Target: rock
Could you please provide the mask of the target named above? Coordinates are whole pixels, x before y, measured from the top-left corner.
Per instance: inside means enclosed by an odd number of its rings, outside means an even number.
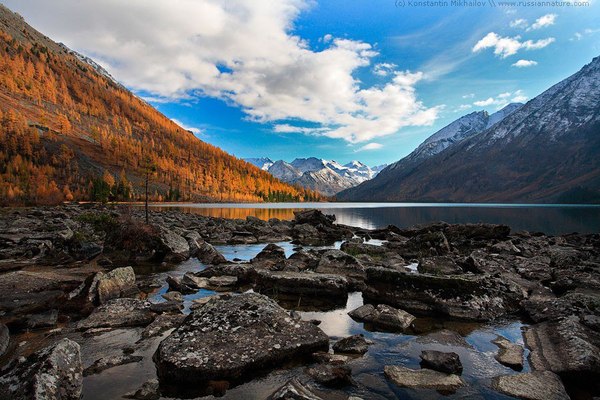
[[[507,239],[510,232],[510,227],[505,225],[479,223],[475,224],[454,224],[446,226],[444,230],[444,233],[451,242],[462,242],[468,240],[482,241],[499,240]]]
[[[160,343],[154,357],[159,379],[168,384],[194,384],[211,380],[225,380],[234,381],[242,379],[248,374],[273,367],[289,360],[318,351],[328,349],[329,338],[317,327],[308,322],[292,320],[287,312],[267,297],[254,293],[245,293],[235,296],[223,296],[214,299],[188,316],[185,322]]]
[[[132,267],[125,267],[121,268],[115,268],[107,273],[99,272],[97,273],[89,293],[89,299],[95,304],[103,304],[112,299],[122,297],[128,297],[139,293],[136,283],[135,273]]]
[[[492,388],[506,395],[522,399],[531,400],[568,400],[570,399],[559,377],[554,373],[547,371],[535,371],[537,372],[499,376],[492,379]]]
[[[209,278],[209,285],[215,287],[229,287],[234,286],[236,285],[238,281],[237,277],[233,276],[216,276]]]
[[[197,289],[188,285],[183,283],[182,277],[176,277],[171,275],[167,275],[166,281],[169,286],[169,291],[174,291],[179,292],[182,294],[192,294],[197,292]]]
[[[77,400],[81,397],[83,380],[80,347],[77,343],[69,339],[62,339],[57,343],[47,347],[31,355],[24,361],[18,363],[0,378],[0,398],[7,399],[65,400]]]
[[[326,226],[330,226],[334,223],[335,219],[335,215],[325,215],[319,210],[311,209],[313,210],[294,211],[294,216],[293,224],[308,224],[313,226],[322,225]]]
[[[381,260],[388,250],[384,247],[360,242],[359,243],[351,241],[346,241],[341,245],[340,249],[348,254],[354,256],[364,254]]]
[[[0,324],[0,357],[5,353],[8,348],[10,341],[10,333],[8,328],[5,324],[1,323]]]
[[[58,317],[58,310],[54,309],[48,311],[44,313],[31,315],[27,318],[26,325],[28,329],[36,329],[54,327],[57,325]]]
[[[176,291],[171,291],[162,295],[163,298],[168,301],[179,302],[183,302],[183,297],[181,293]]]
[[[157,400],[160,398],[159,385],[159,381],[156,379],[152,379],[147,381],[138,389],[134,392],[129,393],[124,396],[126,398],[140,400]]]
[[[156,303],[150,303],[150,310],[155,313],[160,314],[180,314],[184,307],[183,302],[169,301],[164,302]]]
[[[466,384],[458,375],[444,373],[428,369],[415,370],[400,366],[384,366],[384,375],[395,384],[401,387],[416,389],[433,389],[445,393],[452,393]]]
[[[249,264],[244,264],[232,263],[230,264],[222,264],[214,266],[211,266],[194,274],[195,276],[208,278],[218,276],[235,276],[240,284],[245,284],[252,283],[256,274],[255,268]]]
[[[581,316],[590,312],[590,310],[594,310],[598,313],[600,309],[600,294],[591,292],[569,292],[558,298],[547,296],[533,296],[521,302],[521,306],[530,318],[535,322],[540,322],[550,320],[557,320],[569,315],[574,315]]]
[[[198,248],[196,256],[202,263],[214,265],[220,264],[227,263],[227,261],[225,257],[209,243],[203,241],[198,244]]]
[[[340,364],[344,364],[351,358],[345,355],[339,354],[334,354],[327,352],[317,352],[312,355],[313,359],[319,363]]]
[[[325,252],[322,256],[317,267],[316,272],[321,273],[334,274],[346,276],[352,281],[357,282],[363,282],[366,275],[364,267],[356,258],[340,250],[333,249]]]
[[[338,352],[352,354],[362,354],[366,353],[371,342],[367,341],[362,334],[359,334],[347,337],[340,340],[333,345],[333,351]]]
[[[270,396],[269,396],[268,400],[323,400],[323,398],[314,393],[309,387],[302,383],[296,378],[293,378],[284,385],[278,389]]]
[[[143,357],[139,356],[127,355],[119,355],[112,357],[107,357],[96,360],[92,365],[83,370],[83,376],[97,374],[105,370],[112,368],[116,366],[123,365],[131,363],[135,363],[141,361]]]
[[[157,336],[170,329],[174,328],[178,326],[184,321],[186,316],[182,314],[164,314],[156,317],[154,321],[150,324],[142,331],[141,336],[144,339],[153,337]]]
[[[77,329],[82,330],[93,328],[101,328],[106,327],[111,328],[122,327],[145,326],[151,323],[154,319],[156,314],[150,310],[150,303],[145,301],[127,298],[120,298],[111,300],[95,309],[91,315],[77,324]]]
[[[181,283],[186,286],[193,289],[203,289],[209,286],[208,278],[203,277],[199,277],[195,276],[192,272],[186,272],[182,278]]]
[[[164,253],[163,261],[177,262],[184,261],[190,257],[190,248],[188,242],[185,238],[162,226],[160,226],[160,241],[163,248],[161,252]]]
[[[453,352],[444,352],[432,350],[423,350],[420,355],[422,367],[448,374],[455,374],[459,375],[462,374],[463,367],[458,354]]]
[[[591,376],[599,377],[600,373],[600,334],[593,331],[580,323],[578,317],[567,317],[562,320],[545,322],[533,325],[525,329],[524,337],[526,346],[530,349],[529,361],[532,368],[538,371],[548,370],[563,376],[570,376],[574,377]]]
[[[491,342],[499,347],[499,350],[495,357],[496,360],[502,364],[518,371],[523,370],[523,361],[524,349],[519,345],[511,342],[502,336],[499,336]]]
[[[402,310],[398,309],[382,304],[380,304],[375,307],[369,304],[366,304],[348,313],[351,317],[361,321],[372,323],[374,326],[389,329],[405,330],[410,327],[415,318],[414,316]]]
[[[319,364],[306,370],[307,374],[313,378],[317,382],[326,386],[333,387],[340,387],[352,384],[351,372],[352,372],[350,367],[346,365],[334,364]]]
[[[190,308],[192,311],[196,310],[202,307],[212,300],[213,299],[219,297],[215,295],[211,295],[213,296],[207,296],[192,300],[192,306],[191,304]]]
[[[284,261],[286,258],[285,252],[283,248],[273,243],[270,243],[250,261],[253,263],[256,263],[262,261],[271,261],[275,263]]]
[[[268,291],[298,295],[333,297],[345,297],[348,291],[348,282],[346,278],[338,275],[314,273],[269,271],[263,270],[258,270],[256,278],[256,288],[262,292]]]
[[[435,256],[421,259],[419,263],[417,268],[418,272],[423,273],[437,275],[447,275],[462,274],[463,272],[462,268],[451,258],[446,256]]]

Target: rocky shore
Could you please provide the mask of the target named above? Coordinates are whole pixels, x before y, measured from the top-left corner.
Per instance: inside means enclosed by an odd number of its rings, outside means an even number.
[[[120,394],[134,399],[222,395],[238,385],[282,368],[299,372],[269,395],[271,399],[309,399],[350,398],[342,388],[361,384],[352,364],[369,352],[372,342],[359,335],[343,338],[329,337],[314,320],[305,320],[297,311],[332,309],[345,305],[349,293],[361,292],[365,304],[348,314],[371,329],[398,335],[416,335],[423,319],[489,324],[501,320],[521,320],[527,324],[520,342],[497,336],[489,341],[498,351],[492,359],[508,372],[492,378],[487,390],[518,398],[546,399],[587,398],[600,395],[600,247],[600,234],[551,236],[533,232],[513,232],[505,225],[436,223],[424,226],[370,230],[336,224],[335,218],[314,210],[297,212],[294,221],[248,219],[229,220],[173,211],[151,212],[148,226],[140,209],[91,205],[69,205],[53,208],[0,209],[0,398],[80,399],[85,378],[128,364],[145,365],[150,378],[134,392]],[[423,399],[433,390],[443,394],[458,393],[472,383],[464,378],[460,355],[431,346],[423,350],[420,367],[392,363],[378,372],[392,387],[423,391]],[[248,261],[227,260],[214,246],[264,244],[264,249]],[[165,271],[192,259],[201,267],[182,274],[154,274],[147,271]],[[93,339],[110,332],[124,340],[112,339],[111,345],[101,349]],[[291,255],[275,243],[290,242],[295,246]],[[184,308],[183,297],[195,296],[191,306]],[[167,288],[158,302],[153,295],[161,287]],[[211,296],[196,296],[209,290]]]

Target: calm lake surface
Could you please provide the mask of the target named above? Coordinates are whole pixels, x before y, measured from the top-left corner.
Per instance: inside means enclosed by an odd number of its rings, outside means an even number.
[[[451,223],[473,223],[480,222],[504,224],[508,225],[515,231],[525,230],[541,232],[554,235],[576,232],[583,233],[600,233],[600,205],[561,205],[499,204],[476,204],[408,203],[260,203],[238,204],[204,204],[184,203],[170,204],[152,204],[152,208],[167,209],[176,208],[185,211],[213,217],[234,218],[244,219],[248,216],[254,216],[266,220],[273,218],[288,220],[293,219],[296,210],[315,208],[327,214],[334,214],[338,223],[372,229],[393,225],[403,227],[440,221]]]

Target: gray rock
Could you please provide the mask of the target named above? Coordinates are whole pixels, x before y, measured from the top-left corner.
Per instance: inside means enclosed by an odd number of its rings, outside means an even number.
[[[456,332],[447,329],[443,329],[438,331],[430,333],[424,336],[421,336],[416,339],[416,342],[423,344],[435,343],[450,346],[470,348],[472,347],[461,335]]]
[[[170,275],[167,275],[166,281],[169,286],[169,291],[175,291],[179,292],[183,294],[192,294],[197,292],[197,289],[188,285],[184,283],[182,277],[178,277]]]
[[[238,281],[237,277],[233,276],[216,276],[209,278],[209,285],[213,287],[228,287],[235,286],[238,282]]]
[[[333,345],[333,350],[336,352],[354,354],[362,354],[366,353],[371,342],[367,341],[362,334],[357,334],[342,339],[337,342]]]
[[[492,383],[492,388],[504,394],[521,399],[532,400],[566,400],[570,399],[559,377],[554,373],[547,371],[537,371],[537,372],[500,376],[493,378]]]
[[[340,250],[334,250],[336,249],[325,252],[322,256],[316,270],[319,273],[336,274],[345,276],[354,281],[359,282],[364,281],[366,275],[364,266],[354,257]]]
[[[377,307],[367,304],[349,312],[348,315],[355,319],[372,323],[374,326],[389,329],[404,330],[410,327],[415,318],[414,316],[402,310],[382,304],[377,305]]]
[[[453,352],[444,352],[432,350],[423,350],[420,355],[422,367],[449,374],[455,374],[459,375],[462,374],[463,368],[459,355]]]
[[[128,355],[120,355],[112,357],[107,357],[96,360],[93,364],[83,370],[83,376],[87,376],[99,373],[103,371],[117,366],[131,363],[135,363],[141,361],[143,357],[139,356],[134,356],[130,354]]]
[[[208,278],[195,276],[192,272],[186,272],[182,278],[181,283],[186,286],[190,288],[197,289],[201,289],[205,288],[209,286]]]
[[[36,329],[53,327],[57,325],[58,317],[58,310],[54,309],[48,311],[44,313],[31,315],[27,318],[26,325],[28,329]]]
[[[529,358],[532,369],[540,371],[547,370],[561,375],[566,374],[570,375],[585,374],[600,374],[600,333],[593,331],[580,323],[578,317],[567,317],[560,321],[544,322],[526,328],[524,335],[526,346],[531,350]]]
[[[129,393],[124,396],[126,398],[140,400],[157,400],[160,398],[159,385],[159,381],[156,379],[152,379],[147,381],[138,389],[134,392]]]
[[[416,389],[433,389],[441,392],[448,393],[454,392],[459,388],[466,384],[458,375],[444,373],[428,369],[415,370],[400,366],[384,366],[384,373],[387,378],[395,384],[401,387]]]
[[[141,336],[144,339],[153,337],[158,336],[167,330],[172,329],[180,325],[184,321],[186,316],[182,314],[163,314],[157,316],[154,321],[150,324],[142,331]]]
[[[8,348],[10,341],[10,333],[8,328],[5,324],[1,323],[0,324],[0,357],[5,353]]]
[[[306,372],[311,377],[317,382],[323,385],[331,387],[340,387],[352,384],[351,369],[349,366],[341,364],[319,364],[315,366],[308,368]]]
[[[311,388],[301,382],[297,378],[293,378],[280,388],[275,391],[271,396],[269,396],[268,400],[323,400],[323,398],[314,393]]]
[[[179,302],[183,302],[183,297],[181,293],[176,291],[171,291],[162,295],[163,298],[168,301]]]
[[[131,296],[139,293],[136,284],[136,280],[134,271],[132,267],[125,267],[121,268],[116,268],[105,274],[101,272],[97,273],[96,296],[96,304],[103,304],[110,300],[115,298]]]
[[[77,400],[81,398],[83,380],[80,347],[77,343],[69,339],[62,339],[57,343],[41,350],[31,355],[24,361],[17,364],[0,378],[0,398],[9,399],[62,400]]]
[[[234,296],[223,296],[214,299],[190,315],[183,324],[161,342],[154,356],[159,380],[172,384],[192,384],[215,380],[242,380],[247,374],[273,367],[289,360],[321,350],[328,350],[329,339],[319,328],[308,322],[293,320],[286,311],[269,298],[255,293],[245,293]]]
[[[226,258],[217,250],[210,244],[204,241],[198,243],[198,248],[196,256],[202,263],[214,265],[225,263],[227,262]]]
[[[184,237],[160,225],[160,239],[165,255],[163,259],[167,261],[177,262],[185,260],[190,257],[190,248],[188,242]]]
[[[93,328],[101,328],[106,327],[111,328],[122,327],[145,326],[150,324],[154,319],[156,315],[150,308],[150,303],[145,301],[127,298],[120,298],[111,300],[95,309],[91,315],[77,324],[77,329],[82,330]]]
[[[333,297],[342,297],[346,295],[348,291],[348,282],[346,278],[338,275],[314,273],[290,272],[286,272],[258,270],[255,280],[257,288],[262,291],[269,290],[280,293],[286,293],[298,295],[303,295]]]
[[[523,369],[523,361],[524,349],[519,345],[511,342],[502,336],[499,336],[491,342],[499,347],[499,350],[495,357],[497,361],[504,365],[519,371]]]
[[[462,274],[463,272],[462,268],[451,258],[446,256],[435,256],[433,257],[424,258],[420,260],[417,268],[418,272],[423,273],[437,275],[447,275]]]
[[[273,243],[270,243],[250,261],[253,263],[257,263],[263,261],[271,261],[274,263],[285,261],[286,257],[285,252],[283,248]]]

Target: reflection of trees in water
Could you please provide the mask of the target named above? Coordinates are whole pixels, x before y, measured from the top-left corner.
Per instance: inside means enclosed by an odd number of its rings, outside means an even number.
[[[453,206],[439,207],[391,207],[369,208],[336,208],[329,205],[320,209],[327,214],[334,214],[338,223],[372,229],[386,226],[390,224],[403,227],[440,221],[451,223],[475,223],[479,222],[503,224],[509,225],[515,231],[525,230],[543,232],[549,234],[560,234],[574,232],[587,233],[600,232],[600,208],[596,207],[460,207]],[[275,218],[283,220],[290,220],[294,218],[294,212],[301,208],[238,208],[216,207],[205,208],[197,207],[181,207],[185,211],[212,217],[219,217],[231,219],[244,219],[249,216],[254,216],[264,220]]]

